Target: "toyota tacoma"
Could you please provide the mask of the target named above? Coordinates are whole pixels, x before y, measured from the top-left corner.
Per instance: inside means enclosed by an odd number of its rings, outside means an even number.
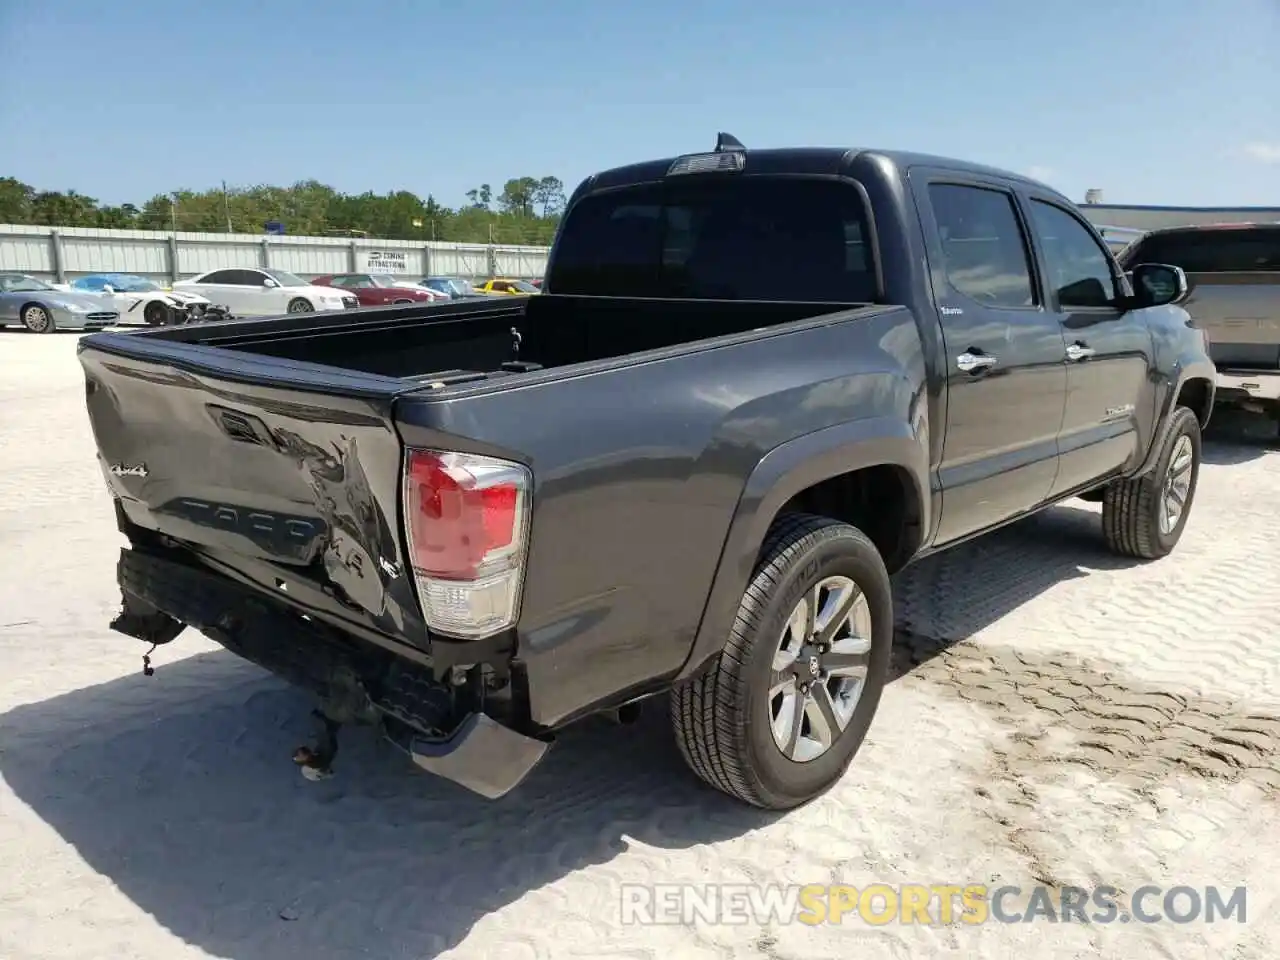
[[[644,699],[665,693],[677,744],[694,773],[749,805],[782,810],[816,797],[841,777],[867,734],[885,684],[894,634],[890,575],[913,561],[1082,494],[1102,501],[1100,539],[1120,555],[1155,560],[1175,548],[1192,506],[1216,374],[1203,337],[1180,305],[1188,286],[1180,268],[1145,262],[1123,271],[1093,227],[1062,194],[1028,178],[957,160],[865,148],[750,149],[723,134],[712,151],[637,163],[591,175],[573,192],[553,243],[542,295],[303,314],[88,336],[79,345],[89,418],[125,547],[116,568],[124,603],[112,627],[150,645],[172,642],[187,626],[318,696],[319,737],[292,758],[313,778],[330,773],[340,723],[370,723],[420,766],[493,799],[517,786],[567,725],[597,713],[625,720]]]

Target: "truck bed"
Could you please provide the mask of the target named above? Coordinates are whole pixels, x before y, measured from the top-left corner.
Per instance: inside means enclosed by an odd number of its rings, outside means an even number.
[[[450,384],[533,370],[544,370],[617,358],[733,334],[741,334],[849,309],[853,305],[797,302],[756,302],[560,296],[550,294],[480,305],[470,303],[365,309],[360,316],[312,314],[265,320],[169,328],[142,334],[162,340],[326,366],[382,377]]]
[[[376,643],[411,644],[420,654],[435,647],[417,611],[399,532],[401,462],[404,443],[464,449],[589,471],[598,446],[621,464],[679,450],[688,470],[726,414],[715,393],[700,394],[740,375],[749,384],[739,399],[774,396],[781,387],[776,375],[754,384],[748,372],[770,362],[801,386],[848,374],[852,362],[834,349],[848,323],[863,328],[871,351],[891,326],[915,325],[906,311],[886,307],[844,308],[836,304],[658,301],[540,296],[525,301],[396,307],[93,335],[80,340],[79,359],[86,375],[86,403],[106,480],[131,539],[166,543],[196,564],[274,595],[293,608]],[[642,396],[649,403],[643,424],[627,416]],[[644,373],[649,362],[662,359],[662,377]],[[830,418],[838,413],[818,406],[810,416]],[[518,401],[507,388],[530,387]],[[544,369],[512,366],[516,358]],[[662,517],[675,507],[654,503]],[[606,381],[578,373],[608,373]]]

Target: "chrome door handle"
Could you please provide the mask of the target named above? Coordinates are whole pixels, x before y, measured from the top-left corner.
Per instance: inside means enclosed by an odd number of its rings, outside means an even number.
[[[970,372],[991,367],[995,365],[997,361],[996,357],[966,352],[956,356],[956,362],[959,369],[966,372]]]
[[[1076,361],[1087,359],[1095,354],[1094,349],[1078,343],[1072,343],[1066,347],[1066,355],[1069,360]]]

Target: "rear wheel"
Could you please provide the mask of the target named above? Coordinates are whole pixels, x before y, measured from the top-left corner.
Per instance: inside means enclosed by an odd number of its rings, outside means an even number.
[[[1181,537],[1191,509],[1197,484],[1202,452],[1199,423],[1195,413],[1187,407],[1178,407],[1162,440],[1162,450],[1154,469],[1146,476],[1115,481],[1105,489],[1102,514],[1104,533],[1109,547],[1115,554],[1146,559],[1155,559],[1169,554]]]
[[[297,314],[315,311],[313,305],[306,298],[298,297],[290,301],[287,308],[287,312],[291,314]]]
[[[33,333],[52,333],[55,329],[55,324],[52,315],[47,308],[39,304],[28,304],[21,312],[21,320],[26,329]]]
[[[886,681],[893,635],[893,615],[890,579],[872,541],[854,527],[825,518],[793,514],[774,523],[724,649],[708,671],[674,689],[671,700],[671,717],[682,756],[699,777],[721,791],[762,809],[789,809],[820,795],[841,778],[866,735]]]

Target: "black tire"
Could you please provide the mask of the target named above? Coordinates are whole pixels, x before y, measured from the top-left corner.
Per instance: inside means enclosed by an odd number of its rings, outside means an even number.
[[[310,301],[302,297],[298,297],[290,301],[287,307],[287,312],[291,314],[314,312],[314,308]]]
[[[826,791],[843,776],[867,733],[886,682],[893,638],[893,609],[891,583],[882,558],[868,537],[852,526],[822,517],[793,513],[774,522],[724,648],[708,670],[672,690],[671,718],[679,748],[686,762],[701,779],[722,792],[762,809],[783,810],[803,804]],[[851,579],[865,595],[871,619],[870,649],[866,655],[867,670],[859,698],[846,725],[823,754],[801,763],[787,757],[774,739],[770,710],[770,689],[774,653],[798,601],[825,578],[837,575]]]
[[[1162,447],[1154,469],[1146,476],[1115,481],[1104,490],[1102,517],[1104,534],[1109,548],[1119,555],[1143,559],[1157,559],[1170,553],[1180,539],[1193,505],[1202,455],[1202,444],[1199,423],[1194,411],[1185,407],[1177,407],[1161,441]],[[1181,445],[1182,437],[1188,440],[1192,457],[1189,482],[1180,514],[1170,529],[1164,530],[1161,521],[1162,508],[1175,450]]]
[[[144,320],[147,325],[152,326],[162,326],[168,323],[171,316],[171,311],[166,305],[157,301],[153,301],[147,305],[144,311]]]
[[[50,334],[56,332],[56,323],[51,312],[41,304],[31,302],[23,307],[20,314],[20,318],[25,328],[30,332],[40,334]]]

